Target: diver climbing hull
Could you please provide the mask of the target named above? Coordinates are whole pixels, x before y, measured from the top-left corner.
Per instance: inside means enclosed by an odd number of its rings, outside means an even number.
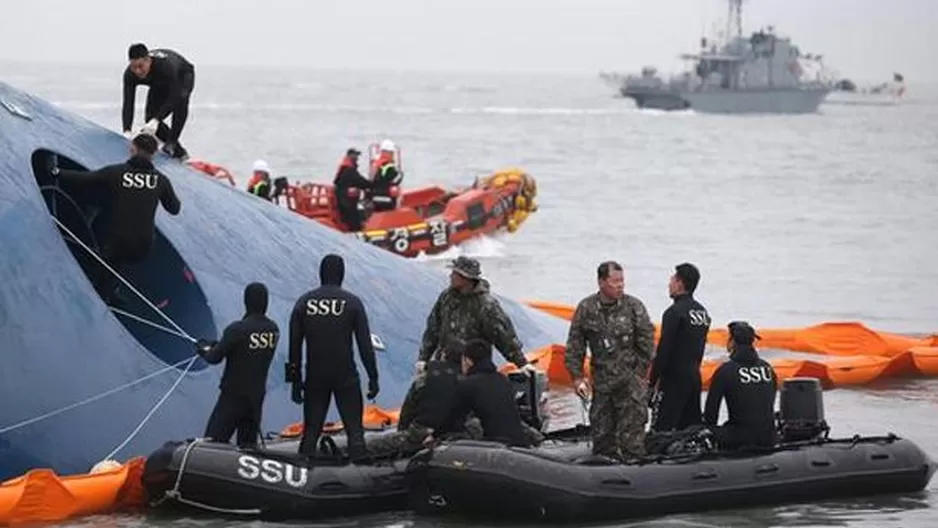
[[[504,519],[509,515],[518,519],[581,523],[590,521],[635,518],[725,507],[752,506],[859,496],[921,491],[935,472],[935,463],[913,442],[891,436],[791,446],[760,455],[711,456],[687,459],[664,459],[642,465],[602,464],[590,459],[588,442],[532,449],[510,448],[493,443],[463,441],[450,443],[415,456],[408,467],[411,506],[421,514],[449,514]]]
[[[271,519],[314,519],[406,509],[408,493],[405,477],[407,459],[397,458],[378,461],[367,465],[351,465],[344,457],[344,436],[339,436],[332,445],[336,452],[321,455],[321,459],[311,462],[297,454],[298,441],[277,442],[259,450],[240,449],[232,445],[197,440],[186,442],[169,442],[148,457],[142,480],[151,506],[167,509],[184,509]],[[366,433],[367,439],[390,433]]]
[[[360,297],[368,310],[370,328],[382,345],[376,353],[382,383],[376,404],[389,410],[399,406],[412,380],[414,345],[420,338],[426,316],[448,279],[440,271],[420,266],[241,192],[224,183],[211,180],[160,153],[154,165],[171,179],[183,206],[178,217],[157,211],[155,246],[146,261],[122,270],[122,275],[149,300],[150,307],[125,290],[132,303],[122,309],[133,317],[111,310],[96,294],[86,274],[95,261],[59,228],[51,214],[92,249],[97,248],[87,195],[56,187],[45,167],[51,153],[57,154],[60,168],[93,169],[127,159],[128,140],[116,133],[0,82],[0,245],[3,249],[0,272],[6,279],[0,287],[0,340],[4,345],[0,387],[0,479],[10,478],[33,468],[50,468],[60,474],[82,473],[108,455],[120,460],[153,452],[168,438],[187,438],[201,434],[217,398],[222,367],[211,367],[194,356],[194,345],[186,337],[217,339],[225,326],[243,316],[243,287],[252,281],[265,281],[270,293],[268,314],[285,333],[293,304],[302,293],[318,285],[315,270],[324,254],[337,253],[346,258],[346,287]],[[287,340],[282,338],[269,375],[262,428],[276,431],[301,419],[302,409],[291,401],[289,384],[284,383],[282,365],[287,360]],[[500,297],[527,350],[565,339],[566,324]],[[339,419],[333,407],[327,419]]]

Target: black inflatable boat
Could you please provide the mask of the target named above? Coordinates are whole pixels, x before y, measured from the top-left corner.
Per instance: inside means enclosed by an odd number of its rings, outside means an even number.
[[[625,464],[591,455],[587,428],[551,434],[555,438],[536,448],[512,448],[499,444],[474,441],[446,442],[434,449],[416,454],[408,468],[411,507],[421,514],[459,514],[466,517],[573,522],[624,519],[721,508],[824,500],[835,498],[920,491],[927,485],[937,466],[914,442],[894,436],[829,439],[816,380],[794,379],[782,392],[780,423],[783,441],[772,449],[722,452],[710,445],[704,430],[668,453]]]
[[[147,458],[143,479],[152,506],[194,508],[217,513],[272,518],[314,518],[346,515],[352,512],[371,512],[397,510],[406,507],[405,458],[386,457],[367,465],[353,465],[348,462],[344,447],[345,435],[321,437],[319,455],[313,460],[297,454],[298,440],[271,442],[263,449],[240,449],[234,445],[211,442],[197,439],[184,442],[170,442]],[[366,432],[366,441],[390,432]]]
[[[201,510],[219,514],[280,519],[314,519],[402,509],[407,508],[408,490],[405,472],[409,457],[398,453],[380,453],[372,451],[374,462],[363,466],[350,464],[347,457],[345,434],[321,436],[317,456],[312,460],[297,454],[299,440],[270,438],[262,449],[240,449],[233,445],[195,439],[184,442],[169,442],[147,458],[142,480],[151,506],[167,509],[176,508]],[[517,389],[517,401],[523,417],[535,427],[542,428],[546,422],[541,417],[546,406],[546,378],[543,374],[533,377],[513,373],[509,378]],[[390,431],[366,431],[367,444],[394,431]]]

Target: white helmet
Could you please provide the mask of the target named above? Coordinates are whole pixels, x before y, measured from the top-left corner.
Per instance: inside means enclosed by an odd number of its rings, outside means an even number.
[[[254,162],[253,167],[253,171],[258,172],[264,172],[270,174],[270,170],[268,164],[263,160],[258,159]]]
[[[395,152],[396,150],[395,145],[390,139],[386,139],[381,142],[380,147],[380,151]]]

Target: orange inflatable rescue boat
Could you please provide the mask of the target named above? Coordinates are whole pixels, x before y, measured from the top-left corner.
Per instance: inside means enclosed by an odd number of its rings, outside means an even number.
[[[402,192],[398,186],[390,187],[390,196],[396,204],[392,210],[374,211],[369,196],[359,197],[360,212],[365,219],[361,230],[354,232],[359,239],[406,257],[437,254],[471,239],[500,232],[514,233],[536,209],[537,184],[532,176],[519,168],[508,168],[478,179],[468,188],[452,191],[436,186],[422,187]],[[354,233],[340,216],[333,185],[329,183],[291,183],[282,177],[274,179],[273,202],[339,231],[348,233]],[[214,177],[228,172],[219,166],[200,161],[190,162],[192,167]],[[357,190],[352,190],[352,196],[358,197]],[[372,144],[372,156],[376,149]]]

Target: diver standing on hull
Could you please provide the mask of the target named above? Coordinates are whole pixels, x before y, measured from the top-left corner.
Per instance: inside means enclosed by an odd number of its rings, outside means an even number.
[[[155,135],[164,143],[163,151],[174,158],[184,160],[188,157],[188,153],[179,142],[180,137],[188,116],[190,96],[194,88],[195,70],[193,64],[177,52],[169,49],[159,49],[149,50],[143,43],[134,43],[128,49],[128,64],[123,77],[122,125],[125,137],[130,138],[134,112],[135,90],[138,85],[145,85],[149,87],[145,111],[145,124],[142,131]],[[172,129],[162,121],[172,114]]]
[[[304,428],[299,449],[301,454],[314,455],[331,400],[334,396],[348,439],[349,456],[353,462],[364,461],[368,457],[364,439],[363,404],[359,376],[353,357],[352,338],[354,334],[361,359],[369,378],[367,399],[374,399],[379,392],[377,365],[365,307],[358,297],[342,288],[345,272],[344,260],[339,255],[329,254],[324,257],[320,266],[321,286],[301,296],[293,308],[290,320],[290,345],[289,360],[286,366],[286,381],[292,384],[292,401],[304,405]],[[301,378],[304,340],[306,347],[305,379]]]
[[[266,286],[261,283],[250,283],[244,290],[245,315],[241,320],[231,323],[224,331],[220,342],[198,341],[196,351],[207,363],[216,364],[226,360],[220,387],[221,392],[206,427],[205,436],[217,442],[227,442],[237,430],[237,445],[243,447],[256,445],[260,431],[263,403],[265,397],[267,375],[279,341],[280,333],[278,325],[266,316],[269,298]]]
[[[696,300],[693,295],[700,280],[700,274],[697,268],[688,262],[676,266],[669,283],[669,293],[674,302],[662,315],[661,332],[649,379],[650,395],[657,389],[661,397],[651,429],[657,431],[682,430],[701,423],[701,394],[702,382],[700,374],[700,366],[705,350],[711,319],[705,307]]]
[[[157,148],[157,141],[152,135],[140,134],[133,138],[130,148],[131,157],[123,163],[107,166],[92,172],[59,169],[54,162],[49,172],[54,178],[70,184],[95,186],[101,195],[105,213],[100,251],[101,259],[119,273],[124,266],[142,261],[150,254],[155,236],[155,215],[158,202],[172,215],[178,215],[182,207],[170,180],[153,166],[152,160]],[[102,266],[98,272],[89,275],[95,288],[105,302],[112,305],[127,303],[118,294],[118,279],[111,272]]]
[[[754,340],[760,338],[748,323],[736,321],[728,324],[729,336],[726,346],[731,358],[717,369],[712,379],[705,405],[704,420],[722,448],[731,449],[743,446],[771,447],[777,440],[774,417],[774,404],[778,385],[777,376],[771,364],[760,357],[753,346]],[[726,398],[729,420],[722,426],[717,426],[721,401]]]

